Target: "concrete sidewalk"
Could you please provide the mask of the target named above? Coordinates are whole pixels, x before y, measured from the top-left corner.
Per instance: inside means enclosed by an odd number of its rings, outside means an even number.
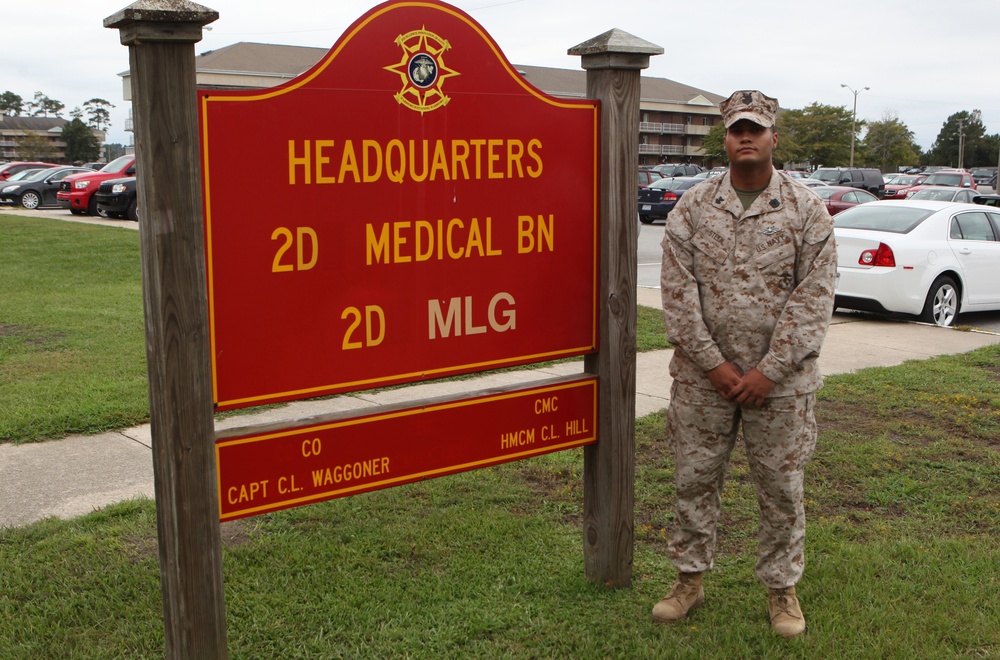
[[[154,497],[150,428],[146,425],[114,432],[17,446],[0,444],[0,526],[24,525],[50,516],[69,518],[94,511],[110,504],[137,496]],[[821,371],[827,375],[851,372],[868,367],[891,366],[910,360],[965,352],[1000,342],[1000,335],[952,330],[919,324],[873,319],[863,316],[837,314],[820,355]],[[216,424],[218,429],[292,419],[479,390],[493,386],[525,383],[553,376],[582,372],[582,360],[541,369],[506,372],[477,379],[432,383],[378,392],[365,392],[318,401],[297,402],[255,414],[230,417]],[[667,407],[671,382],[667,371],[672,350],[638,353],[636,375],[636,416],[643,416]],[[659,290],[639,288],[638,304],[659,307]]]

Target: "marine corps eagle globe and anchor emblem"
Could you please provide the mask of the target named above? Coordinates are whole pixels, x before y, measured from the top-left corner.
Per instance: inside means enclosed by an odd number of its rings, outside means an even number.
[[[444,94],[442,87],[446,79],[460,74],[447,67],[444,61],[444,52],[451,48],[448,41],[423,28],[397,36],[396,42],[404,52],[400,62],[383,68],[400,76],[403,88],[393,97],[401,104],[422,114],[444,106],[450,101],[450,97]]]

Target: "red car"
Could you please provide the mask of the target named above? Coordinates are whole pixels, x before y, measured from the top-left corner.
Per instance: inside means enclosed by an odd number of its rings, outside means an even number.
[[[135,155],[126,155],[118,158],[106,165],[99,171],[74,175],[64,179],[56,196],[61,208],[68,208],[73,214],[80,215],[84,214],[98,215],[97,202],[94,194],[104,180],[135,176]]]
[[[910,197],[916,192],[927,186],[944,186],[977,189],[977,185],[970,172],[963,170],[956,170],[942,170],[936,171],[931,174],[919,185],[913,186],[906,191],[906,198]]]
[[[10,162],[8,163],[0,164],[0,181],[5,181],[12,175],[25,169],[40,168],[46,168],[57,167],[57,164],[38,162]]]
[[[810,189],[824,201],[831,216],[854,206],[878,200],[877,196],[854,187],[838,186],[821,186]]]
[[[904,199],[910,188],[921,183],[926,179],[928,175],[921,174],[919,175],[902,175],[892,180],[892,183],[885,184],[885,194],[884,199]]]
[[[650,169],[639,169],[638,174],[638,185],[639,189],[644,188],[653,182],[663,177],[657,172]]]

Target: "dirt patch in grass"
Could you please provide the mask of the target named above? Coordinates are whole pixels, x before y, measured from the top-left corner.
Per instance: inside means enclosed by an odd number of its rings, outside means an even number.
[[[243,547],[251,543],[256,533],[253,527],[244,520],[241,519],[222,523],[220,530],[222,544],[224,548],[234,548]]]
[[[159,562],[159,554],[157,537],[155,531],[149,535],[132,534],[124,539],[126,545],[125,554],[134,565],[148,561]],[[250,544],[256,534],[252,526],[245,519],[238,520],[221,523],[220,530],[221,541],[223,549],[232,549],[246,546]]]
[[[10,337],[19,340],[29,347],[38,348],[42,348],[64,338],[64,334],[56,331],[45,331],[25,325],[7,324],[0,323],[0,337]]]
[[[530,488],[534,495],[532,508],[536,509],[544,503],[556,501],[570,503],[581,503],[583,495],[582,476],[566,468],[558,468],[530,461],[519,463],[519,476]],[[581,508],[573,506],[557,507],[562,521],[569,525],[582,525]]]
[[[821,400],[817,402],[816,415],[820,434],[831,432],[839,433],[841,442],[844,438],[857,437],[861,442],[884,433],[895,442],[910,445],[926,445],[948,438],[961,438],[985,447],[997,447],[1000,439],[992,429],[979,427],[972,424],[998,415],[988,402],[982,401],[964,411],[958,412],[958,407],[944,404],[937,408],[917,407],[893,410],[889,413],[880,413],[859,402],[850,402]]]

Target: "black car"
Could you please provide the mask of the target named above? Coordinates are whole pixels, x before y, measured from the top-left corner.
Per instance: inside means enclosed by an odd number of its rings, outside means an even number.
[[[684,193],[693,186],[707,180],[703,178],[685,177],[674,177],[657,180],[639,192],[639,218],[642,223],[648,224],[657,219],[665,219]]]
[[[991,195],[977,195],[973,197],[973,203],[983,205],[996,207],[1000,207],[1000,195],[993,194]]]
[[[134,221],[138,221],[137,194],[136,177],[126,177],[124,178],[112,179],[102,182],[94,194],[98,214],[102,216],[127,219]]]
[[[880,170],[872,168],[818,168],[809,178],[822,181],[830,186],[844,186],[853,187],[868,191],[880,199],[885,198],[885,180]]]
[[[25,179],[10,183],[0,181],[0,202],[11,203],[30,209],[59,206],[56,195],[64,178],[70,175],[92,171],[86,168],[69,166],[44,169]]]
[[[977,185],[993,185],[996,179],[998,171],[996,167],[974,167],[970,172],[974,179]]]

